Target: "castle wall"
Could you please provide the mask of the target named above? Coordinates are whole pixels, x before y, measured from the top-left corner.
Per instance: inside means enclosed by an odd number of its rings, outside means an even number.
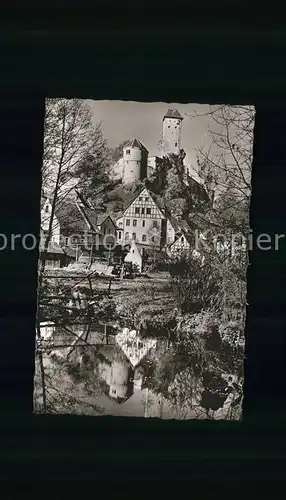
[[[126,184],[138,181],[141,179],[141,163],[144,159],[142,153],[144,152],[138,147],[130,147],[128,146],[124,148],[123,161],[124,165],[123,174],[123,183]]]
[[[181,128],[182,120],[177,118],[173,118],[165,117],[163,121],[163,130],[162,153],[165,154],[179,154],[181,147]]]

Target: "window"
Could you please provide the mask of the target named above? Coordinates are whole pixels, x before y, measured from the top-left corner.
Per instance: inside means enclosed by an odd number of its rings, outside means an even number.
[[[142,242],[145,242],[146,240],[146,236],[144,233],[142,236]]]
[[[132,251],[133,255],[135,252],[134,248]]]
[[[177,147],[177,142],[175,142],[175,147]]]
[[[181,239],[181,243],[184,243],[184,237],[182,235]]]
[[[150,216],[151,212],[151,208],[147,208],[147,214],[149,214]]]
[[[108,232],[109,235],[110,233],[111,235],[112,231],[109,227]]]
[[[126,149],[126,154],[128,154],[129,156],[130,152],[130,149],[128,149],[127,151]]]
[[[118,235],[118,239],[121,239],[122,235],[121,231],[119,231]]]
[[[45,207],[45,212],[49,212],[49,207],[47,204]]]
[[[135,213],[138,214],[140,213],[140,208],[139,207],[135,207]]]
[[[145,202],[148,202],[149,201],[149,197],[146,197],[145,200]]]
[[[112,391],[112,394],[116,394],[116,390],[114,388]]]
[[[126,232],[125,236],[125,240],[128,240],[130,238],[129,233],[130,232]]]
[[[141,211],[142,214],[145,214],[145,208],[142,208]]]
[[[122,222],[119,222],[118,225],[120,227],[122,227]]]
[[[136,233],[132,233],[132,239],[135,240],[136,240]]]
[[[65,237],[65,245],[68,245],[69,243],[69,237]]]
[[[152,241],[153,243],[155,241],[155,237],[153,235],[151,239]]]
[[[130,219],[127,219],[126,222],[126,226],[130,226]]]
[[[157,220],[153,220],[153,227],[156,228],[158,227],[158,221]]]
[[[142,223],[142,227],[145,227],[145,220],[143,220]]]
[[[133,226],[136,227],[137,225],[137,221],[135,218],[133,221]]]
[[[50,260],[46,260],[45,262],[45,266],[48,267],[54,267],[54,261]]]
[[[143,199],[142,197],[141,197],[139,197],[139,201],[141,201],[142,203]]]

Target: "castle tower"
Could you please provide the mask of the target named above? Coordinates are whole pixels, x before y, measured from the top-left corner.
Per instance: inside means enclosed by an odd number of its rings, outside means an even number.
[[[147,177],[148,150],[136,139],[132,139],[124,148],[123,151],[123,174],[122,179],[124,184],[126,184],[142,180]]]
[[[169,109],[163,118],[163,131],[162,138],[160,146],[162,157],[172,153],[178,155],[180,151],[181,147],[181,131],[183,118],[177,110]]]

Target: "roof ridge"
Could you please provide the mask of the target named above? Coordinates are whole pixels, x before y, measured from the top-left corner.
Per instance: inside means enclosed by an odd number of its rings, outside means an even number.
[[[183,118],[180,113],[177,109],[169,108],[168,109],[163,118],[164,121],[164,118],[177,118],[183,120]]]
[[[125,146],[125,148],[128,147],[140,147],[138,148],[143,149],[148,152],[147,148],[141,143],[141,141],[136,138],[134,138],[130,140]]]

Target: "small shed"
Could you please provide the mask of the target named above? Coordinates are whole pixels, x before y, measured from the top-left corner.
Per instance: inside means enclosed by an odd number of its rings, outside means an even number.
[[[66,255],[65,253],[59,245],[54,241],[50,241],[48,245],[48,249],[46,251],[45,249],[43,241],[41,241],[40,244],[40,259],[45,261],[45,269],[50,269],[64,267],[66,263]]]
[[[142,252],[140,248],[137,245],[135,241],[132,241],[130,250],[127,254],[124,260],[126,262],[130,262],[134,265],[138,267],[140,273],[141,271],[142,273]]]

